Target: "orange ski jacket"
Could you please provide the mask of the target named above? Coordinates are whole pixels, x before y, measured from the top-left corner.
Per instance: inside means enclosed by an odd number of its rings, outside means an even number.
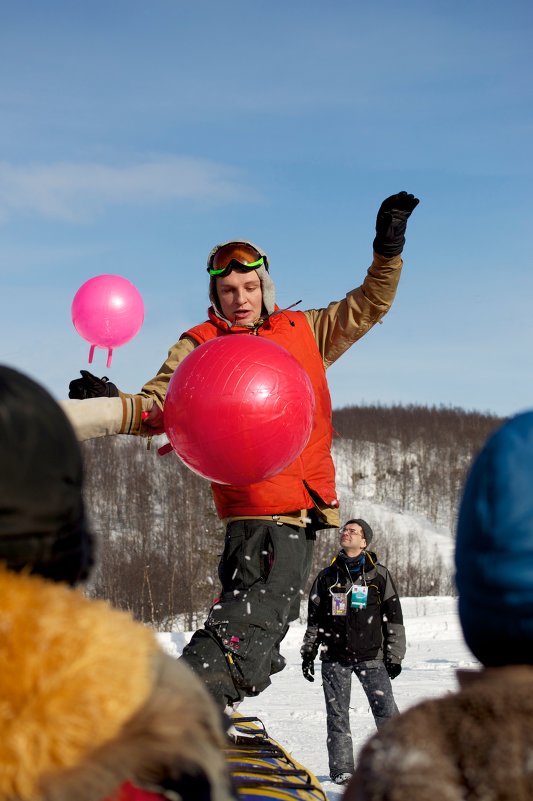
[[[199,345],[219,336],[237,336],[256,335],[272,341],[282,346],[292,354],[309,375],[315,393],[315,411],[312,430],[309,441],[300,456],[281,472],[272,478],[246,486],[211,484],[218,515],[224,519],[239,516],[274,516],[280,509],[287,510],[313,509],[314,503],[310,491],[321,498],[327,505],[335,508],[338,504],[335,488],[335,473],[331,452],[332,429],[331,420],[331,401],[323,361],[313,334],[302,312],[277,312],[253,329],[230,326],[209,310],[209,320],[187,331],[183,336],[193,338]]]

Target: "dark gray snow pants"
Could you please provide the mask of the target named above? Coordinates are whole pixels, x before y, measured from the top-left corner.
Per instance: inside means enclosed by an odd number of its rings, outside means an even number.
[[[310,572],[315,535],[313,530],[255,519],[231,522],[227,527],[224,550],[218,569],[222,588],[220,597],[211,609],[203,629],[197,631],[183,651],[182,657],[205,683],[219,705],[223,707],[246,697],[257,695],[270,684],[270,675],[279,669],[279,645],[286,633],[290,622],[298,618],[302,592]]]

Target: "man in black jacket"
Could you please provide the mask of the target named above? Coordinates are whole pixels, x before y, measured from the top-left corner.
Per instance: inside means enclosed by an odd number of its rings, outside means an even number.
[[[349,718],[349,709],[352,673],[356,674],[366,694],[378,729],[398,711],[394,699],[390,680],[399,675],[405,651],[405,635],[400,601],[389,571],[378,562],[375,554],[366,550],[373,536],[372,528],[363,519],[350,519],[340,531],[340,551],[329,566],[318,574],[310,592],[308,610],[308,623],[301,649],[303,676],[310,681],[314,681],[314,660],[321,646],[322,675],[327,714],[327,740],[330,774],[333,781],[339,784],[346,784],[354,770],[354,760]]]

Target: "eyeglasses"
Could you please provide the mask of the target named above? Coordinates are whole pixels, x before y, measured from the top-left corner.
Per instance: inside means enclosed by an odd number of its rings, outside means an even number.
[[[351,528],[344,527],[340,529],[340,534],[346,533],[355,536],[355,535],[359,535],[364,536],[363,532],[361,532]]]
[[[215,277],[224,277],[230,274],[234,269],[243,272],[249,272],[257,269],[263,266],[268,270],[268,263],[266,257],[260,253],[251,243],[234,241],[236,242],[229,242],[215,249],[208,262],[207,270],[210,276]]]
[[[248,272],[254,270],[264,265],[264,258],[260,257],[258,260],[248,263],[239,261],[238,259],[233,258],[223,267],[219,269],[211,268],[206,268],[210,276],[223,277],[229,275],[234,268],[239,271]]]

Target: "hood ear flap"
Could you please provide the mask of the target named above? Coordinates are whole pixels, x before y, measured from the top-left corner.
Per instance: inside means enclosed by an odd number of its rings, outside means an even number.
[[[256,271],[261,281],[263,306],[269,315],[273,313],[275,309],[275,285],[270,275],[265,266],[261,266]]]

